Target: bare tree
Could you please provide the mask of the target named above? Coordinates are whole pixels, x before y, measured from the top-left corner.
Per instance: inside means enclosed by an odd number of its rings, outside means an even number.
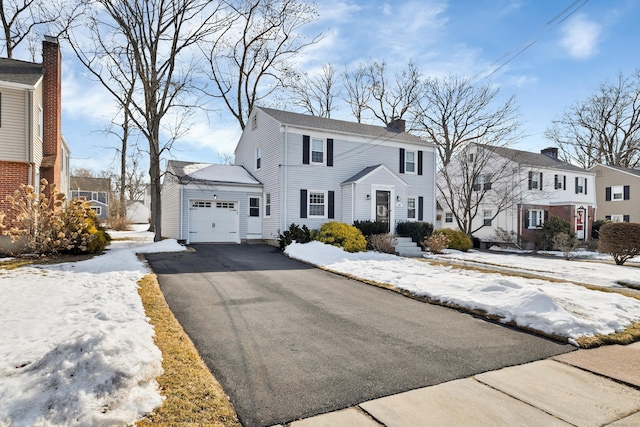
[[[201,47],[208,60],[212,88],[205,91],[209,96],[222,99],[243,130],[252,108],[258,103],[286,86],[287,79],[293,70],[289,62],[306,47],[320,40],[320,35],[306,39],[299,31],[303,26],[316,20],[317,14],[315,4],[297,0],[242,0],[238,2],[230,2],[233,20],[222,34],[214,40],[201,43]]]
[[[349,105],[354,116],[358,123],[362,122],[364,110],[367,110],[371,97],[370,84],[367,75],[367,68],[363,63],[359,63],[358,65],[352,68],[345,66],[342,76],[342,84],[346,91],[346,96],[344,99]]]
[[[365,75],[369,85],[370,101],[367,106],[374,116],[386,126],[395,119],[402,119],[410,110],[418,105],[424,96],[424,86],[421,80],[421,72],[411,60],[405,69],[395,73],[392,79],[388,74],[386,62],[379,63],[374,61],[365,68]]]
[[[482,141],[484,145],[497,146],[506,145],[516,139],[519,127],[517,107],[513,96],[502,104],[498,104],[497,98],[499,90],[487,85],[475,87],[467,79],[454,76],[444,78],[427,79],[424,99],[420,101],[415,113],[414,131],[437,146],[441,166],[446,167],[457,152],[465,148],[469,143]]]
[[[3,27],[2,35],[4,42],[4,49],[8,58],[13,58],[15,49],[23,42],[27,42],[29,51],[31,55],[31,59],[35,61],[36,51],[43,33],[47,33],[56,37],[69,28],[82,12],[83,8],[82,2],[61,0],[1,0],[0,5],[0,17]],[[34,43],[35,39],[39,43]]]
[[[461,148],[448,164],[438,172],[436,185],[440,196],[439,201],[453,216],[458,228],[470,236],[485,226],[485,220],[493,220],[501,213],[514,207],[522,201],[522,183],[524,179],[520,175],[516,159],[501,155],[500,147],[491,146],[472,143]],[[484,218],[484,210],[490,206],[491,217]],[[483,218],[478,218],[479,214],[483,214]]]
[[[221,21],[220,4],[204,0],[134,0],[125,2],[114,0],[96,0],[86,26],[91,36],[83,38],[84,44],[79,43],[79,37],[70,36],[71,44],[79,59],[98,81],[106,88],[116,101],[117,105],[128,112],[132,121],[148,142],[149,170],[151,197],[151,225],[157,241],[161,239],[160,181],[160,163],[161,155],[170,149],[174,142],[188,130],[190,107],[197,104],[198,100],[189,100],[193,95],[193,72],[197,64],[191,48],[197,43],[221,30]],[[135,94],[128,104],[127,95],[133,86]]]
[[[632,77],[626,78],[620,73],[616,82],[606,82],[600,85],[596,92],[583,101],[576,103],[567,110],[560,119],[554,121],[546,133],[547,138],[557,144],[563,154],[565,160],[574,162],[587,169],[597,163],[628,168],[636,168],[640,166],[640,69]]]
[[[323,65],[321,71],[312,76],[306,73],[296,79],[290,86],[294,103],[304,109],[305,112],[311,115],[327,118],[331,118],[331,112],[336,109],[335,101],[340,95],[340,90],[337,86],[337,78],[335,68],[331,62]]]

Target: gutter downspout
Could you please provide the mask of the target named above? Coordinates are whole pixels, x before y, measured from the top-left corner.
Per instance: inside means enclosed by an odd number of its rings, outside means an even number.
[[[351,182],[352,190],[352,200],[351,219],[351,223],[352,225],[355,221],[356,211],[356,193],[355,195],[356,190],[356,186],[355,182]]]
[[[436,150],[434,147],[433,154],[433,184],[434,196],[433,201],[434,201],[432,209],[432,224],[436,225],[437,215],[437,196],[438,192],[437,185],[436,160],[437,162],[436,154]],[[441,220],[442,222],[442,217]]]
[[[183,237],[183,222],[184,224],[183,211],[184,211],[183,206],[184,201],[183,198],[183,186],[179,181],[178,185],[179,193],[179,226],[178,239],[180,240],[184,240]]]
[[[26,95],[27,99],[26,105],[27,111],[26,115],[27,119],[27,127],[26,138],[28,171],[28,185],[33,185],[34,166],[34,160],[33,133],[33,90],[28,90]]]
[[[281,233],[282,233],[286,230],[287,220],[287,211],[288,189],[288,133],[288,125],[285,125],[284,144],[283,162],[284,172],[284,194],[282,195],[283,205],[283,211],[282,216],[283,220],[282,224]]]

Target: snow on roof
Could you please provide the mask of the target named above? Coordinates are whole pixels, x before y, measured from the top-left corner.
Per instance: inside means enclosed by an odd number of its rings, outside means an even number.
[[[253,185],[261,185],[261,183],[256,179],[242,166],[190,162],[170,161],[169,165],[177,177],[184,183],[195,181],[202,182],[230,183],[234,184]]]

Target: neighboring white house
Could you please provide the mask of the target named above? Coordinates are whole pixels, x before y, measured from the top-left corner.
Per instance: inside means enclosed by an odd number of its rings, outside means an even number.
[[[483,241],[496,242],[496,229],[500,228],[508,232],[513,231],[525,241],[533,241],[537,232],[548,218],[556,216],[568,221],[579,239],[586,239],[590,238],[591,224],[595,219],[596,199],[595,174],[558,159],[556,148],[548,148],[536,153],[500,147],[473,146],[463,154],[472,160],[478,154],[473,151],[484,148],[491,150],[491,161],[486,163],[486,170],[478,174],[471,190],[480,193],[484,191],[486,196],[479,205],[472,229],[478,229],[473,235]],[[438,193],[438,202],[442,209],[438,226],[449,228],[458,228],[451,208],[442,195]],[[449,167],[463,168],[464,161],[450,162]],[[498,209],[496,200],[506,200],[511,202]],[[501,172],[494,171],[497,166]]]
[[[255,107],[235,149],[235,166],[200,165],[206,176],[195,177],[196,164],[170,161],[162,192],[162,219],[163,235],[187,241],[219,241],[208,230],[206,240],[201,240],[203,230],[220,226],[219,218],[230,217],[221,221],[238,231],[235,239],[228,235],[227,241],[239,241],[258,239],[275,242],[279,234],[291,224],[306,225],[311,229],[319,228],[322,223],[334,220],[349,223],[359,220],[387,221],[392,232],[399,221],[435,221],[435,147],[404,131],[404,121],[396,121],[387,127],[341,121],[265,108]],[[237,223],[232,222],[230,213],[223,213],[224,209],[237,210]],[[194,214],[195,210],[208,210],[210,213]]]

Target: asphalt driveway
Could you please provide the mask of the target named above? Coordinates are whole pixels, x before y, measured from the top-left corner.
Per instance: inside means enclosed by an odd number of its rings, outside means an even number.
[[[276,248],[264,245],[202,244],[192,246],[196,252],[145,255],[158,278],[161,288],[173,312],[195,344],[202,357],[229,395],[244,427],[268,426],[343,408],[376,398],[465,377],[487,371],[541,359],[573,350],[572,346],[561,344],[479,319],[454,310],[419,302],[394,293],[320,270],[287,258]]]

